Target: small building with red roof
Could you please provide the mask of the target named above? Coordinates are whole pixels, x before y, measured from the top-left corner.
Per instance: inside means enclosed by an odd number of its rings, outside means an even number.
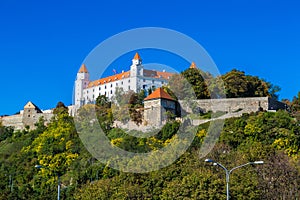
[[[176,100],[170,96],[167,92],[162,89],[164,88],[158,88],[144,99],[144,120],[148,125],[159,126],[163,125],[167,121],[171,114],[175,116],[176,112]]]

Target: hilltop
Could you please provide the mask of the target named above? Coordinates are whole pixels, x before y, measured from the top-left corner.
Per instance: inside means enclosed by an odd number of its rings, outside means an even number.
[[[245,163],[262,159],[266,164],[258,166],[250,166],[235,171],[231,177],[231,194],[233,199],[294,199],[299,196],[300,182],[300,154],[299,150],[300,142],[299,114],[300,110],[300,94],[291,102],[286,102],[289,106],[289,110],[279,110],[275,112],[269,112],[261,110],[226,119],[218,141],[211,152],[204,158],[199,158],[199,151],[208,133],[210,122],[203,123],[196,127],[196,135],[187,151],[172,164],[159,170],[147,173],[137,174],[118,171],[98,161],[87,151],[78,134],[78,126],[75,127],[74,118],[69,115],[67,106],[60,104],[53,110],[53,117],[45,127],[45,119],[40,118],[32,129],[15,130],[11,127],[0,126],[0,195],[0,199],[55,199],[57,194],[57,175],[60,175],[62,188],[61,193],[62,199],[224,199],[226,195],[225,190],[224,171],[204,162],[206,157],[216,160],[229,168]],[[131,152],[142,153],[153,151],[162,148],[176,140],[178,130],[183,122],[178,121],[171,116],[166,123],[155,135],[144,138],[139,138],[124,130],[113,126],[112,103],[101,95],[97,100],[95,105],[87,105],[80,108],[79,113],[80,125],[92,130],[100,125],[111,145]],[[130,118],[138,120],[137,108],[144,103],[138,100],[145,98],[136,93],[130,102]],[[237,86],[243,86],[244,90],[229,90],[238,97],[247,97],[250,93],[253,84],[244,87],[242,83]],[[259,92],[253,92],[258,96],[267,94],[271,96],[272,92],[261,86],[267,85],[258,78],[255,82]],[[86,117],[89,109],[95,109],[98,120],[92,121]],[[208,112],[198,113],[202,119],[209,119],[214,114],[221,116],[225,114]],[[167,158],[162,156],[154,158],[154,162],[160,162]],[[38,170],[33,166],[42,164],[45,168]],[[197,87],[200,83],[194,83],[192,87]],[[175,95],[166,89],[170,96]],[[248,77],[246,83],[253,79]],[[232,73],[244,74],[237,71]],[[205,94],[199,91],[199,95]],[[136,130],[134,134],[140,134]],[[226,80],[237,80],[232,78]]]

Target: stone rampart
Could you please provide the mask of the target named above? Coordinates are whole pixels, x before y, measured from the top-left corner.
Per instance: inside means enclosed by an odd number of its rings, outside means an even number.
[[[237,98],[215,99],[205,99],[189,101],[183,100],[179,101],[180,104],[183,109],[187,112],[192,112],[193,109],[197,109],[203,112],[213,111],[214,112],[221,111],[230,113],[239,112],[246,113],[255,112],[259,110],[273,110],[286,109],[286,105],[283,103],[275,100],[268,97],[251,97],[247,98]]]
[[[3,126],[12,126],[16,129],[14,130],[20,130],[24,128],[22,121],[23,117],[23,115],[22,114],[18,114],[16,115],[1,117],[0,119],[2,122]]]

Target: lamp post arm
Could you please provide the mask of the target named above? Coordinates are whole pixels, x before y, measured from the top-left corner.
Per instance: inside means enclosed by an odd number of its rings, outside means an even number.
[[[229,174],[236,169],[249,165],[254,163],[250,162],[233,168],[230,170],[229,169]]]
[[[226,167],[219,163],[216,163],[214,164],[222,168],[226,171],[227,174],[228,170]]]

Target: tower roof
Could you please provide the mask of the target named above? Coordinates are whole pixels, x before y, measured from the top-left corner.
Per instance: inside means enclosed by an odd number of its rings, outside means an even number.
[[[37,110],[38,113],[42,113],[42,110],[41,112],[40,108],[30,101],[24,106],[24,109],[28,109],[32,108],[36,110]]]
[[[78,72],[79,73],[88,73],[88,71],[85,65],[86,64],[82,64]]]
[[[140,55],[136,52],[134,58],[132,59],[137,60],[141,60],[141,59]]]
[[[167,93],[161,88],[159,88],[157,89],[145,98],[144,100],[159,99],[166,99],[175,101],[174,100],[168,93]]]
[[[197,67],[195,63],[193,62],[192,62],[189,68],[193,69],[197,69]]]

